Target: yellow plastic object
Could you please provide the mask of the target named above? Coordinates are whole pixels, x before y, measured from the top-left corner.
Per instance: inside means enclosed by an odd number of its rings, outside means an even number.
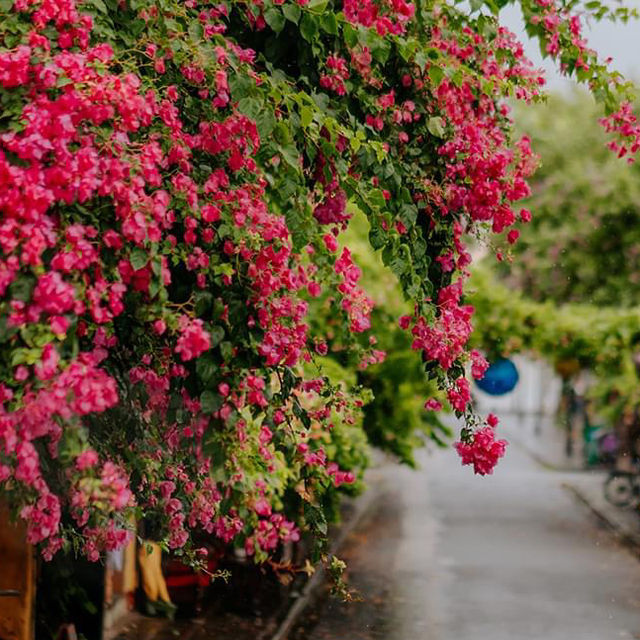
[[[137,580],[136,561],[136,548],[137,544],[134,536],[131,541],[127,546],[125,550],[123,583],[122,589],[125,594],[132,594],[135,590],[138,584]]]
[[[143,541],[138,550],[138,562],[140,567],[142,582],[142,586],[148,600],[154,602],[161,600],[171,604],[165,580],[161,570],[161,564],[162,552],[160,547],[155,542]]]

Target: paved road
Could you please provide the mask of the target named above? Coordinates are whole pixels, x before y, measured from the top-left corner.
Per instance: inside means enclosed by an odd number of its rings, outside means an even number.
[[[422,459],[423,471],[393,470],[379,507],[351,538],[343,555],[350,564],[350,579],[365,601],[346,605],[329,601],[312,616],[311,627],[295,636],[307,640],[610,640],[640,638],[640,562],[617,543],[561,485],[566,476],[542,468],[514,445],[492,478],[474,477],[468,468],[462,469],[450,451]]]

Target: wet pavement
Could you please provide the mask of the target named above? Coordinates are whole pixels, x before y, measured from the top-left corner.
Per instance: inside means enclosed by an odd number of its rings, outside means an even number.
[[[307,618],[306,625],[293,635],[294,640],[607,640],[640,638],[640,561],[616,541],[583,504],[562,486],[569,475],[543,468],[514,444],[492,477],[481,478],[460,466],[452,450],[421,457],[422,471],[394,468],[387,476],[383,496],[374,512],[349,538],[342,556],[349,564],[350,583],[362,594],[363,602],[344,604],[329,599]]]

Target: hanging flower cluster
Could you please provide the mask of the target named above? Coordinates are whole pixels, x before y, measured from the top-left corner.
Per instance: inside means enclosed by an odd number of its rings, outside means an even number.
[[[495,440],[495,428],[497,425],[497,419],[492,413],[487,418],[487,425],[471,434],[467,436],[468,441],[463,440],[455,443],[455,447],[462,460],[462,465],[472,465],[476,474],[483,475],[487,475],[491,474],[499,459],[504,456],[507,444],[506,440]]]

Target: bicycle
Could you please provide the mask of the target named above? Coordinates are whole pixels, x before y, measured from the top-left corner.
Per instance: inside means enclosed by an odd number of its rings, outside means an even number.
[[[568,458],[574,457],[576,450],[577,439],[581,433],[582,446],[577,448],[582,452],[585,467],[607,466],[615,463],[619,446],[618,436],[610,427],[595,422],[590,407],[590,402],[583,391],[577,391],[573,384],[568,380],[563,381],[561,414],[566,428],[565,453]]]
[[[611,504],[617,507],[623,508],[627,508],[640,506],[640,473],[629,471],[614,470],[609,473],[604,485],[604,495],[606,500]]]

